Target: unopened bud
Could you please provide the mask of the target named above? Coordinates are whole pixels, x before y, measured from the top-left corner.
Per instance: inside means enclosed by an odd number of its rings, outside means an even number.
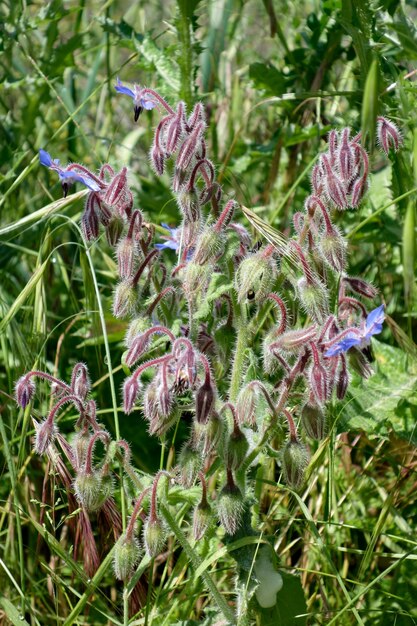
[[[223,251],[224,243],[224,234],[215,230],[213,224],[205,228],[200,235],[196,243],[196,249],[193,258],[193,262],[199,265],[204,265],[215,260]]]
[[[223,488],[218,497],[217,509],[219,518],[227,534],[234,535],[241,523],[244,509],[243,495],[239,488],[236,484],[229,484],[229,481]]]
[[[341,366],[338,375],[336,385],[336,394],[338,399],[341,400],[345,397],[349,383],[349,376],[346,364],[346,357],[342,354],[340,356],[341,362]]]
[[[127,414],[131,413],[136,402],[140,391],[141,387],[138,377],[132,375],[125,380],[123,388],[124,408],[124,412]]]
[[[216,393],[210,378],[206,376],[204,382],[197,391],[195,397],[195,411],[196,421],[201,424],[206,424],[214,408]]]
[[[182,214],[187,221],[195,222],[199,220],[200,216],[200,204],[198,195],[195,190],[189,190],[185,189],[180,192],[177,197],[178,204]]]
[[[85,400],[90,390],[91,385],[87,368],[83,363],[79,363],[74,366],[73,371],[71,388],[72,386],[72,393],[81,399]]]
[[[34,395],[36,389],[34,381],[28,376],[24,375],[17,380],[15,384],[15,397],[17,404],[24,408],[29,404]]]
[[[117,252],[118,272],[121,279],[129,279],[133,274],[135,258],[137,253],[137,246],[132,237],[125,237],[120,239],[117,246]]]
[[[34,420],[35,430],[34,450],[37,454],[41,455],[45,453],[48,447],[53,441],[58,431],[56,426],[54,422],[47,419],[40,423],[39,423]]]
[[[306,446],[297,439],[290,439],[285,446],[283,454],[282,465],[285,481],[288,485],[294,489],[300,488],[304,480],[304,472],[308,464],[309,458],[309,454]]]
[[[149,327],[149,322],[148,318],[144,317],[135,317],[130,323],[126,332],[125,339],[125,344],[129,349],[134,339],[139,335],[142,335]]]
[[[197,442],[198,441],[201,448],[201,452],[203,456],[208,456],[217,445],[222,435],[224,426],[222,421],[216,412],[214,411],[206,424],[199,424],[197,421],[194,425],[194,431]]]
[[[118,580],[126,581],[130,578],[139,561],[140,553],[139,541],[134,537],[129,536],[125,533],[119,537],[115,547],[113,566],[115,575]]]
[[[248,301],[251,302],[258,302],[263,300],[271,290],[276,276],[277,270],[275,262],[273,258],[264,254],[264,250],[259,252],[245,259],[240,263],[236,276],[236,283],[235,287],[238,294],[238,300],[240,303]]]
[[[193,519],[193,535],[195,540],[197,541],[201,540],[209,529],[212,523],[213,519],[213,515],[212,510],[210,506],[206,500],[202,500],[196,507],[194,510]]]
[[[317,278],[308,281],[304,276],[298,282],[297,289],[300,300],[307,314],[318,323],[320,324],[324,323],[325,319],[328,315],[328,294],[326,289],[322,282]]]
[[[86,208],[83,213],[81,219],[81,227],[84,237],[86,241],[91,241],[97,238],[99,233],[99,220],[97,215],[95,211],[89,208]]]
[[[241,466],[245,458],[249,448],[249,444],[246,437],[239,427],[235,423],[235,427],[233,431],[230,435],[227,443],[226,456],[226,464],[230,469],[235,470]]]
[[[346,253],[345,255],[346,246],[345,241],[336,227],[333,227],[331,232],[326,231],[321,237],[319,247],[321,254],[330,267],[334,270],[340,273],[344,271],[346,264]]]
[[[87,474],[85,471],[80,471],[77,475],[74,482],[74,491],[78,501],[86,510],[91,512],[99,510],[110,496],[112,492],[112,483],[110,477],[103,477],[97,470]]]
[[[314,439],[319,440],[323,439],[327,433],[327,420],[325,414],[319,405],[308,402],[302,407],[301,416],[302,424],[308,436]]]
[[[403,142],[401,134],[396,125],[392,122],[386,118],[381,116],[377,118],[377,134],[378,142],[381,147],[388,156],[391,149],[396,152],[400,146]]]
[[[113,214],[108,223],[106,228],[106,232],[107,240],[110,246],[115,247],[123,231],[124,227],[124,222],[122,218],[117,214]]]
[[[157,516],[152,520],[149,516],[144,525],[143,534],[143,538],[147,554],[151,558],[158,556],[163,550],[165,545],[167,533],[162,521]]]
[[[371,299],[375,298],[378,294],[378,290],[371,284],[364,280],[360,278],[354,278],[345,276],[343,279],[344,284],[356,293],[365,297]]]
[[[212,269],[210,264],[202,265],[190,261],[186,265],[183,282],[183,288],[188,297],[195,296],[205,288],[210,277]]]
[[[124,318],[134,313],[137,303],[138,296],[136,287],[131,280],[124,280],[119,282],[115,289],[113,301],[113,313],[116,318]]]
[[[271,345],[274,349],[278,349],[290,353],[297,353],[309,343],[316,338],[317,332],[317,327],[314,325],[304,328],[291,330],[284,333],[275,339],[275,340]]]
[[[194,483],[201,468],[202,462],[202,457],[200,453],[194,449],[193,445],[189,441],[183,446],[178,459],[178,464],[180,472],[180,480],[182,485],[186,488],[190,488]]]
[[[236,411],[238,422],[245,425],[252,427],[256,425],[256,407],[257,391],[255,387],[249,383],[240,391],[236,402]]]
[[[173,408],[173,397],[171,392],[167,384],[163,384],[161,383],[158,388],[157,392],[159,412],[162,417],[168,417],[171,415]]]

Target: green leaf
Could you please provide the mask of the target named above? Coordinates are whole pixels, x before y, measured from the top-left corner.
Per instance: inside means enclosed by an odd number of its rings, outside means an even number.
[[[0,605],[4,611],[7,617],[14,626],[29,626],[28,622],[24,618],[19,612],[16,608],[8,599],[4,598],[0,598]]]
[[[337,417],[337,429],[339,433],[348,430],[360,429],[365,431],[369,437],[388,437],[391,430],[395,431],[396,435],[417,445],[417,431],[415,427],[417,415],[417,361],[411,359],[401,350],[373,340],[373,346],[375,357],[376,373],[368,380],[353,379],[347,398]]]
[[[262,63],[258,62],[250,65],[249,72],[249,76],[257,89],[264,89],[274,95],[281,95],[286,92],[286,86],[284,77],[278,69],[270,63]]]
[[[205,294],[203,302],[194,316],[194,319],[198,320],[202,320],[207,318],[211,311],[213,302],[223,294],[229,292],[233,286],[229,279],[219,273],[215,273],[210,282],[207,293]]]

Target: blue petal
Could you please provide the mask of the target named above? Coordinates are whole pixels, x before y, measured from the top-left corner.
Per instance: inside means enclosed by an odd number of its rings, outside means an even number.
[[[324,356],[327,357],[335,356],[350,349],[352,347],[361,343],[362,339],[360,337],[352,336],[348,336],[343,339],[332,346],[324,353]]]
[[[39,152],[39,159],[41,164],[47,167],[51,167],[52,163],[52,159],[49,153],[42,149],[40,149]]]
[[[366,320],[366,329],[367,329],[371,328],[373,324],[382,324],[385,319],[384,306],[383,304],[378,307],[369,313]]]
[[[160,250],[165,249],[171,249],[177,251],[180,244],[172,240],[167,240],[167,241],[163,243],[159,243],[155,244],[155,247]]]
[[[115,86],[115,90],[119,93],[121,93],[129,96],[133,98],[135,98],[135,94],[134,93],[130,88],[123,86],[123,85],[119,79],[118,80]]]
[[[140,101],[140,105],[143,109],[147,110],[151,110],[155,108],[157,106],[156,103],[151,100],[141,99]]]
[[[87,177],[72,171],[60,171],[59,176],[60,180],[65,180],[69,183],[74,182],[80,182],[88,188],[93,191],[99,191],[100,187],[98,183]]]

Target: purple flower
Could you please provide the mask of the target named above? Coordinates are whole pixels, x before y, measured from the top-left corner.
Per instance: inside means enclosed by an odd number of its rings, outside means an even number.
[[[157,103],[145,94],[144,93],[144,89],[139,87],[137,84],[134,84],[133,89],[131,89],[123,85],[119,78],[118,78],[115,86],[115,90],[120,93],[127,95],[133,99],[134,103],[134,120],[137,121],[143,109],[147,110],[151,110],[157,106]]]
[[[66,195],[68,191],[68,187],[75,182],[79,182],[81,183],[92,191],[99,191],[101,188],[97,182],[85,174],[81,174],[73,170],[68,170],[68,168],[63,168],[58,164],[60,163],[59,159],[52,159],[49,153],[42,149],[39,149],[39,159],[41,164],[58,173],[59,178],[62,184],[64,191],[64,195]]]
[[[348,329],[349,332],[343,331],[343,338],[328,348],[324,354],[325,357],[329,357],[336,356],[350,349],[351,347],[356,346],[364,347],[369,344],[372,336],[378,334],[382,331],[382,325],[385,318],[384,305],[381,305],[369,313],[362,328],[354,328]]]
[[[163,227],[170,232],[170,237],[162,236],[162,238],[167,240],[163,243],[159,243],[155,244],[155,247],[160,250],[165,249],[170,249],[178,251],[180,245],[181,235],[181,228],[172,228],[165,223],[161,223]]]

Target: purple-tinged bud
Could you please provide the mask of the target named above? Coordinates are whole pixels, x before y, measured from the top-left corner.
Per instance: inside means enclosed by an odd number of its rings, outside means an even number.
[[[138,251],[137,245],[132,237],[124,237],[119,240],[116,251],[119,277],[122,279],[128,279],[132,276],[134,269],[134,264]]]
[[[145,331],[149,329],[149,321],[147,317],[135,317],[130,323],[126,332],[124,343],[125,342],[126,347],[130,348],[134,340],[137,336],[142,335]]]
[[[88,369],[84,363],[77,363],[74,367],[72,372],[71,385],[71,393],[78,397],[82,400],[85,400],[90,390],[91,384],[88,373]]]
[[[159,419],[158,400],[158,388],[156,383],[153,381],[148,384],[144,393],[143,400],[143,411],[145,419],[151,424],[155,421]]]
[[[106,228],[106,234],[107,240],[110,246],[115,247],[123,231],[124,227],[124,222],[122,218],[117,214],[113,214],[109,221],[109,222]]]
[[[338,148],[339,136],[336,130],[330,130],[328,137],[328,151],[330,163],[332,167],[335,167],[337,163],[337,154]]]
[[[273,344],[271,344],[270,348],[280,350],[291,353],[297,353],[317,337],[317,329],[316,324],[308,327],[288,331],[276,338]]]
[[[124,411],[127,415],[131,413],[136,402],[141,389],[141,385],[138,376],[133,375],[127,378],[124,383],[123,388],[124,407]]]
[[[173,397],[167,384],[162,382],[158,387],[157,391],[159,414],[164,418],[168,417],[172,414],[173,408]]]
[[[345,397],[349,383],[349,376],[347,368],[346,359],[345,355],[342,354],[339,356],[341,364],[337,379],[336,386],[336,394],[338,399],[341,400]]]
[[[24,408],[29,404],[35,394],[36,388],[35,384],[29,375],[24,375],[18,379],[15,384],[15,398],[18,405]]]
[[[244,509],[244,501],[242,492],[233,480],[232,472],[228,469],[227,474],[228,476],[226,485],[224,486],[219,495],[217,503],[217,511],[220,521],[226,532],[226,533],[231,535],[235,534],[241,523]]]
[[[54,421],[48,418],[40,423],[33,419],[35,429],[34,450],[37,454],[41,455],[45,453],[49,446],[53,441],[58,431]]]
[[[304,481],[304,473],[309,461],[309,455],[307,447],[297,439],[291,439],[286,444],[283,453],[282,462],[282,466],[285,482],[293,489],[298,490],[302,485]]]
[[[368,188],[368,184],[367,180],[363,175],[354,182],[351,193],[350,204],[351,208],[356,208],[362,200]]]
[[[223,233],[217,232],[212,224],[211,226],[206,226],[197,239],[195,252],[193,256],[193,263],[200,265],[206,265],[207,263],[214,262],[218,256],[222,254],[224,247],[225,238]]]
[[[193,534],[195,541],[200,541],[208,532],[213,522],[213,514],[212,509],[206,500],[199,503],[194,510],[193,517]]]
[[[151,334],[146,331],[140,335],[136,335],[132,341],[128,351],[125,357],[125,363],[130,367],[135,364],[145,351],[148,347]]]
[[[322,196],[324,192],[324,174],[322,166],[319,161],[313,168],[311,177],[311,181],[314,193],[317,196]]]
[[[378,144],[388,156],[391,149],[396,152],[402,144],[403,140],[400,132],[395,124],[386,118],[379,116],[377,119],[377,134]]]
[[[190,488],[195,482],[202,465],[202,461],[203,459],[201,453],[194,448],[193,443],[189,441],[182,448],[178,459],[179,479],[183,487]]]
[[[127,189],[127,168],[123,167],[121,171],[114,176],[112,180],[108,186],[105,194],[103,200],[104,205],[111,209],[117,208],[120,205],[124,203],[126,197]]]
[[[313,278],[312,277],[308,280],[304,277],[297,282],[297,291],[302,305],[308,315],[319,324],[323,323],[329,313],[328,304],[328,294],[325,286],[317,277]]]
[[[97,238],[99,234],[99,219],[95,211],[90,208],[86,207],[82,215],[81,220],[81,227],[84,237],[86,241],[91,241]]]
[[[138,540],[129,534],[123,533],[118,540],[115,547],[113,565],[115,575],[118,580],[127,581],[133,573],[139,561],[140,555],[140,548]]]
[[[331,268],[337,272],[341,273],[344,271],[346,264],[346,244],[338,229],[334,225],[331,232],[325,231],[320,238],[319,249],[324,259]]]
[[[338,167],[342,181],[348,182],[353,176],[355,156],[349,141],[350,132],[350,128],[345,128],[342,132],[341,142],[338,151]]]
[[[203,122],[198,122],[190,135],[185,140],[180,147],[176,161],[176,169],[182,172],[186,172],[191,164],[193,158],[197,156],[205,126]]]
[[[216,394],[216,390],[213,384],[211,375],[207,359],[201,355],[200,356],[205,368],[205,379],[203,383],[196,392],[195,399],[195,414],[197,423],[206,425],[213,411],[215,403]]]
[[[184,102],[179,102],[176,115],[168,125],[166,131],[166,152],[167,158],[176,151],[183,132],[184,124]]]
[[[309,376],[310,388],[318,404],[322,405],[325,403],[328,397],[328,388],[327,373],[325,368],[321,363],[318,350],[316,344],[310,342],[310,346],[312,353],[313,361]]]
[[[235,286],[238,296],[238,301],[242,303],[247,301],[252,302],[259,302],[265,299],[265,298],[271,290],[277,274],[277,267],[273,257],[274,247],[269,245],[266,248],[243,260],[240,264],[236,273]]]
[[[164,172],[164,166],[165,158],[163,153],[161,149],[158,145],[154,144],[151,150],[150,157],[151,155],[151,163],[154,170],[157,175],[161,176]]]
[[[91,439],[91,431],[87,428],[78,432],[75,437],[73,446],[74,454],[76,469],[78,471],[84,466],[86,459],[87,453]]]
[[[229,225],[233,217],[235,211],[238,206],[238,204],[235,200],[231,199],[226,204],[215,224],[213,228],[216,232],[220,233],[225,227]]]
[[[197,123],[201,122],[205,123],[206,119],[205,117],[205,113],[203,105],[199,101],[195,106],[190,116],[187,121],[188,130],[193,130]]]
[[[180,210],[186,221],[195,222],[199,220],[201,215],[199,198],[197,192],[193,190],[184,189],[179,192],[177,198],[178,205]]]
[[[117,318],[123,318],[134,314],[138,300],[137,288],[132,282],[131,280],[121,280],[116,287],[114,294],[113,305],[113,315]]]
[[[356,293],[364,297],[371,299],[375,298],[378,294],[378,290],[374,286],[368,282],[360,278],[346,276],[342,279],[345,286],[346,286]]]
[[[150,516],[145,522],[143,532],[143,539],[147,555],[152,558],[160,555],[164,548],[166,542],[167,534],[166,529],[163,523],[156,515],[153,519]]]
[[[182,286],[187,297],[190,298],[194,297],[204,290],[210,277],[212,272],[211,264],[200,265],[191,261],[186,264]]]
[[[326,155],[322,155],[321,160],[325,174],[324,179],[325,190],[326,194],[336,207],[340,209],[345,209],[348,205],[345,188],[342,182],[334,172]]]
[[[308,402],[301,408],[301,422],[308,436],[317,440],[321,440],[327,435],[327,418],[321,407],[314,403]]]

